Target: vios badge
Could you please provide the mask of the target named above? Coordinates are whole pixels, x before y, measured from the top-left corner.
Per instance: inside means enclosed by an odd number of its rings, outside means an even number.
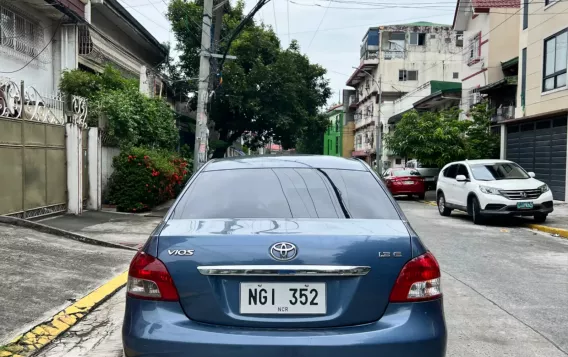
[[[170,255],[177,256],[193,256],[194,254],[194,250],[176,249],[172,250],[168,250],[168,254]]]

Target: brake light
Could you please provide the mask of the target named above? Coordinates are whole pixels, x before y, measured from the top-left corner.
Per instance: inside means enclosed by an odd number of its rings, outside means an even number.
[[[178,293],[172,278],[163,262],[156,258],[144,252],[139,251],[133,259],[130,265],[127,286],[127,293],[129,296],[141,299],[167,301],[179,301]]]
[[[433,255],[428,252],[413,259],[407,263],[400,272],[390,296],[389,302],[404,302],[423,301],[436,299],[442,296],[441,287],[441,275],[438,263]]]

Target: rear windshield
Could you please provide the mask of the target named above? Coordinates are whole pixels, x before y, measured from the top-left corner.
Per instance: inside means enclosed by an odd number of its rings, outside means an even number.
[[[259,218],[346,218],[330,180],[335,185],[351,218],[362,219],[400,219],[388,196],[372,174],[365,171],[331,170],[327,169],[322,172],[311,168],[279,168],[267,169],[245,169],[204,172],[200,173],[181,198],[172,217],[174,219]]]
[[[418,171],[414,170],[396,170],[398,171],[393,171],[393,176],[397,177],[406,176],[420,176],[420,174]]]

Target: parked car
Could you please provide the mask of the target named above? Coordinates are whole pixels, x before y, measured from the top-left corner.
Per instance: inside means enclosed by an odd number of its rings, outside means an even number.
[[[427,191],[436,189],[436,183],[440,170],[439,168],[428,167],[424,167],[421,163],[416,160],[410,160],[406,163],[406,167],[412,169],[416,169],[420,173],[422,177],[424,177],[426,188]]]
[[[520,166],[512,161],[502,160],[467,160],[448,164],[442,170],[437,181],[437,203],[440,214],[448,217],[453,209],[465,211],[472,217],[475,224],[481,224],[486,216],[533,216],[536,222],[542,223],[553,210],[553,197],[548,185],[536,179],[533,172],[527,172]]]
[[[383,175],[383,179],[387,187],[392,194],[393,195],[406,195],[410,197],[414,195],[418,196],[420,200],[425,198],[425,183],[424,179],[417,170],[411,169],[400,169],[395,168],[391,169],[387,169]]]
[[[192,177],[164,219],[131,262],[127,286],[126,306],[122,332],[125,356],[212,357],[291,356],[333,357],[347,356],[384,357],[445,356],[447,336],[440,285],[440,268],[432,253],[427,250],[382,182],[368,165],[357,160],[326,156],[274,156],[270,157],[241,157],[208,162]]]

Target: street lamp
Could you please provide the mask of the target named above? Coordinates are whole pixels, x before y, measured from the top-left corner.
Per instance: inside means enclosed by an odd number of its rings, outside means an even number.
[[[375,167],[380,175],[382,172],[382,131],[381,114],[382,96],[381,77],[379,74],[379,81],[377,82],[372,74],[364,70],[357,67],[351,67],[358,70],[359,70],[369,76],[378,87],[379,94],[379,98],[378,102],[379,106],[378,117],[377,122],[375,127],[376,131],[375,136],[376,161]]]

